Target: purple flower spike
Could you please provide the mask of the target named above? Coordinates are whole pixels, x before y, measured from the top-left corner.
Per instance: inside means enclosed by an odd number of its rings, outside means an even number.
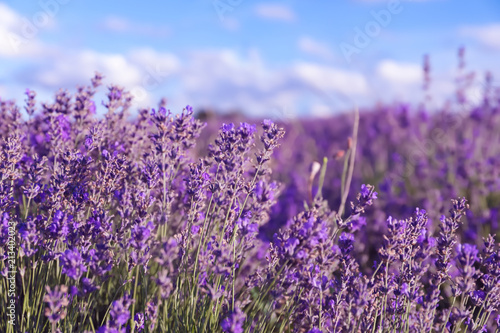
[[[339,246],[341,251],[344,256],[347,255],[352,251],[354,242],[354,235],[347,233],[344,232],[340,235],[339,240]]]
[[[244,332],[243,325],[246,319],[246,315],[237,307],[235,307],[235,311],[230,314],[226,318],[222,320],[221,325],[222,328],[224,332],[231,333],[242,333]]]
[[[56,323],[65,318],[67,313],[66,308],[69,304],[68,297],[68,288],[64,285],[56,286],[53,290],[48,286],[46,286],[46,294],[43,299],[47,306],[45,309],[45,315],[51,323]]]
[[[130,313],[129,308],[134,301],[127,293],[121,298],[113,302],[110,311],[110,315],[112,319],[115,326],[121,326],[126,324],[130,317]]]
[[[61,255],[60,259],[60,263],[62,267],[62,273],[75,280],[79,280],[82,274],[88,270],[84,264],[83,259],[80,253],[77,249],[68,249]]]

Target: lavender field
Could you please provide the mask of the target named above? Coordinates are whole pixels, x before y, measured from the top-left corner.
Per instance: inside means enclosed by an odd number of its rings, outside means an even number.
[[[132,110],[132,96],[118,85],[103,87],[98,73],[89,85],[73,91],[58,91],[52,103],[39,103],[35,91],[27,90],[24,106],[0,99],[0,254],[1,258],[0,332],[311,332],[500,332],[500,280],[499,217],[500,201],[500,88],[487,83],[479,103],[469,103],[457,88],[457,100],[431,112],[425,106],[400,103],[376,106],[323,119],[272,120],[251,118],[241,115],[219,115],[192,109],[170,110],[164,101],[152,109]],[[94,96],[99,89],[108,95],[103,104]],[[96,115],[97,106],[106,108],[105,116]]]

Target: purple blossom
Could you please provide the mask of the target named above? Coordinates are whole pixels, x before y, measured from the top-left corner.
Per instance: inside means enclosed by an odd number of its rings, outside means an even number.
[[[352,251],[354,242],[354,235],[347,233],[344,232],[340,235],[339,240],[339,246],[341,251],[343,255],[347,255]]]
[[[224,332],[233,333],[242,333],[244,332],[243,328],[243,324],[244,324],[246,319],[246,315],[237,307],[235,307],[235,311],[231,313],[225,318],[222,320],[221,324],[221,328],[222,328]]]
[[[53,289],[46,285],[46,293],[43,299],[46,304],[45,315],[51,323],[56,323],[65,318],[67,313],[66,307],[69,305],[68,296],[68,288],[64,285],[57,286]]]
[[[127,293],[123,297],[117,300],[113,301],[110,310],[110,315],[113,321],[114,326],[118,327],[122,326],[126,324],[130,317],[129,307],[134,301]]]
[[[88,270],[85,265],[82,257],[80,253],[77,249],[68,249],[60,256],[60,263],[62,267],[62,273],[75,280],[79,280],[82,274]]]

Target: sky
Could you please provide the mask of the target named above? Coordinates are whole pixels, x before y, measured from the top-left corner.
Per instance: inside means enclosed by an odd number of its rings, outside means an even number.
[[[477,98],[484,84],[484,73],[489,70],[493,75],[493,82],[500,87],[500,1],[496,0],[328,0],[251,1],[246,0],[126,1],[40,0],[36,1],[0,1],[0,99],[14,99],[21,104],[27,87],[37,91],[39,101],[48,103],[59,88],[75,91],[75,86],[87,84],[96,70],[105,75],[105,85],[118,84],[130,91],[135,98],[134,107],[154,107],[163,96],[167,99],[167,107],[176,113],[189,103],[195,110],[210,109],[224,112],[240,110],[252,116],[291,118],[299,116],[326,116],[354,108],[401,101],[418,104],[423,98],[423,56],[429,55],[431,70],[430,90],[434,105],[438,106],[453,97],[458,69],[457,50],[465,46],[467,70],[477,74],[468,91],[471,99]]]

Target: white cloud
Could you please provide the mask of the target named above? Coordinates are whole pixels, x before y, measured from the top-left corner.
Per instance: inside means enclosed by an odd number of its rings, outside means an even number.
[[[482,26],[470,26],[461,28],[460,31],[461,35],[471,37],[477,40],[484,45],[491,48],[495,49],[500,50],[500,23],[491,24]]]
[[[117,84],[129,91],[136,97],[135,101],[137,106],[151,106],[154,96],[158,95],[174,74],[179,71],[180,62],[174,55],[167,53],[159,53],[150,49],[137,49],[127,54],[100,53],[93,50],[74,51],[58,50],[40,56],[31,68],[21,69],[17,74],[18,80],[33,88],[37,86],[47,90],[49,89],[54,91],[60,88],[72,89],[73,87],[87,83],[95,71],[101,72],[105,77],[106,84]]]
[[[296,16],[292,9],[284,5],[278,4],[266,4],[262,3],[255,6],[255,12],[258,16],[263,18],[275,20],[286,21],[290,22],[295,20]]]
[[[332,67],[319,65],[318,64],[301,62],[297,64],[293,67],[293,73],[296,79],[313,87],[320,89],[325,92],[339,92],[346,95],[360,95],[365,94],[369,91],[365,77],[361,74],[356,72],[344,70]]]
[[[107,16],[101,24],[101,27],[108,31],[117,33],[130,34],[134,34],[146,36],[159,37],[163,37],[167,36],[171,33],[168,28],[164,26],[156,26],[148,24],[136,23],[129,20],[125,18],[117,16]]]
[[[73,90],[75,86],[87,83],[95,71],[105,74],[105,85],[112,83],[121,85],[138,97],[136,106],[152,106],[155,101],[163,96],[167,97],[171,110],[179,110],[187,104],[210,107],[222,110],[235,109],[243,110],[252,115],[268,116],[276,118],[290,118],[302,111],[309,111],[308,103],[311,99],[311,91],[319,91],[324,94],[363,94],[367,89],[363,76],[358,73],[345,71],[333,67],[323,66],[305,62],[286,66],[281,68],[268,68],[257,49],[250,49],[247,54],[242,54],[230,49],[196,51],[179,58],[170,53],[161,53],[151,49],[136,49],[124,54],[99,52],[94,50],[69,50],[65,48],[51,48],[43,46],[43,52],[30,58],[30,67],[22,66],[12,70],[12,76],[16,77],[15,82],[39,91],[53,92],[60,88]],[[313,96],[313,100],[318,101],[321,96]]]
[[[276,83],[276,78],[272,76],[271,72],[264,68],[258,52],[253,51],[248,54],[247,59],[242,59],[235,51],[228,49],[223,50],[207,51],[192,53],[188,60],[188,64],[185,65],[183,73],[188,89],[197,89],[210,90],[214,88],[217,81],[228,83],[240,88],[251,86],[251,85],[261,90],[265,90]]]
[[[425,100],[426,93],[423,88],[423,70],[421,64],[412,63],[398,62],[391,60],[383,60],[376,65],[374,73],[370,75],[371,81],[370,87],[372,88],[375,96],[380,100],[384,102],[403,101],[406,103],[419,103]],[[446,101],[453,100],[456,89],[455,79],[456,73],[452,65],[447,69],[446,64],[431,71],[431,80],[429,90],[431,101],[429,105],[432,108],[441,108]]]
[[[299,49],[303,52],[319,57],[326,60],[332,60],[334,57],[333,53],[329,46],[326,44],[306,36],[304,36],[299,39],[298,44]]]
[[[234,100],[234,94],[241,92],[264,95],[277,86],[281,85],[281,76],[264,67],[257,51],[250,51],[246,58],[240,57],[234,50],[225,50],[207,51],[192,53],[183,68],[181,79],[183,83],[183,87],[188,93],[203,96],[203,99],[210,99],[213,101],[218,98],[222,101]]]
[[[39,28],[35,26],[27,18],[23,17],[6,5],[0,2],[0,57],[9,58],[30,55],[36,56],[41,52],[42,45],[36,39],[41,27]],[[50,24],[47,21],[47,26]]]
[[[153,70],[160,71],[164,74],[167,73],[174,73],[178,71],[180,67],[180,60],[174,55],[170,53],[159,53],[152,49],[148,48],[144,48],[142,49],[135,49],[130,52],[129,56],[132,61],[149,70]]]
[[[33,73],[34,81],[49,87],[65,87],[88,81],[95,71],[99,71],[105,74],[109,81],[118,83],[124,86],[130,86],[140,81],[141,75],[140,70],[133,64],[128,61],[123,55],[115,54],[104,54],[89,50],[74,54],[60,54],[56,61],[42,63],[38,70]]]
[[[365,94],[368,89],[363,76],[359,73],[341,70],[334,67],[324,66],[305,62],[278,68],[269,68],[262,60],[257,50],[251,50],[246,56],[229,49],[198,52],[193,53],[186,57],[179,74],[179,94],[174,93],[171,102],[179,107],[190,101],[202,106],[209,106],[220,110],[238,109],[243,110],[252,115],[265,115],[278,118],[290,118],[301,112],[309,112],[309,103],[330,103],[328,109],[332,111],[339,111],[337,100],[333,106],[330,98],[338,94],[356,97]]]
[[[4,3],[0,3],[0,26],[2,27],[9,28],[14,26],[19,22],[20,18],[18,14],[5,4]]]
[[[391,60],[384,60],[379,63],[376,70],[378,75],[384,79],[396,84],[410,84],[421,83],[423,78],[422,69],[420,65],[408,63],[401,63]]]

